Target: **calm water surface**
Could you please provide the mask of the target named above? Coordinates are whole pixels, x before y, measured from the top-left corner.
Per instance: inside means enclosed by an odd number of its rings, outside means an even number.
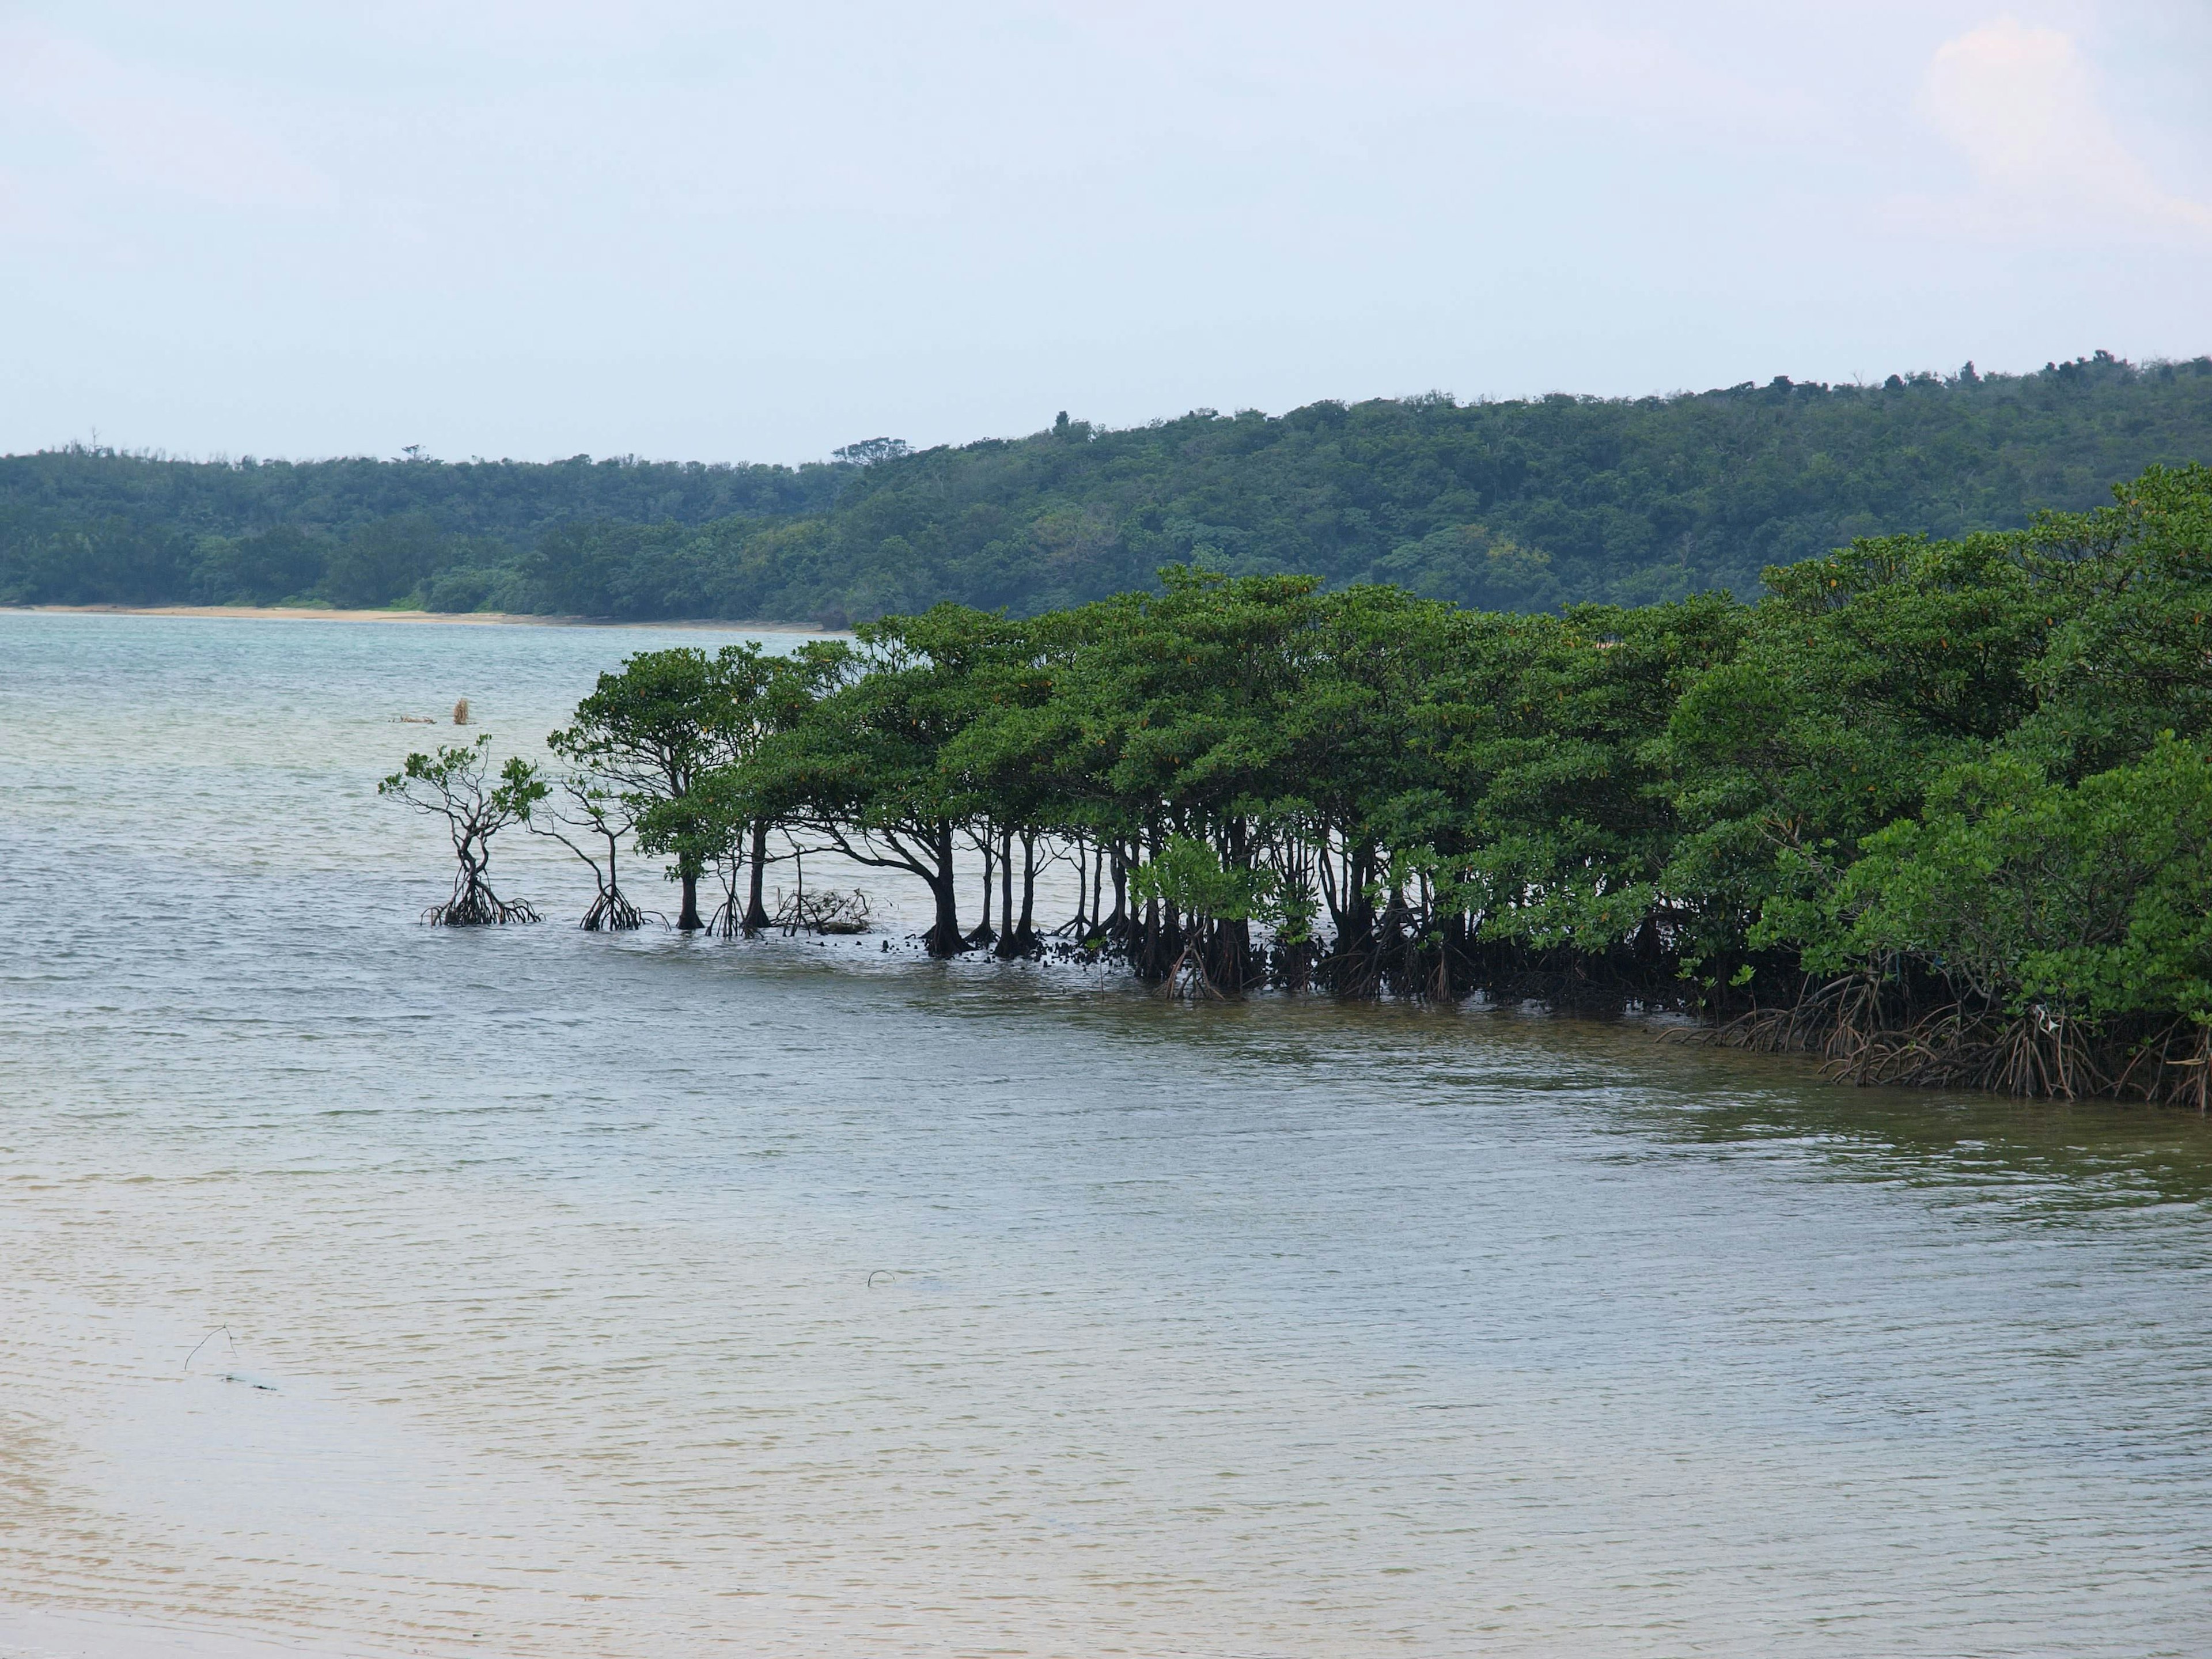
[[[809,945],[586,937],[566,925],[446,934],[414,921],[444,885],[441,838],[373,793],[374,780],[433,732],[394,723],[466,696],[502,745],[526,749],[619,653],[676,635],[0,614],[0,1597],[356,1651],[535,1655],[2200,1655],[2212,1646],[2212,1133],[2195,1117],[1828,1089],[1790,1064],[1669,1047],[1635,1025],[1282,1002],[1184,1010],[1080,977]],[[582,908],[580,866],[514,848],[504,884],[566,921]]]

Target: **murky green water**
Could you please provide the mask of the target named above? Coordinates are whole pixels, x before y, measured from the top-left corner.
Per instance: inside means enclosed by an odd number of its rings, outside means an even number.
[[[414,923],[444,884],[439,839],[373,793],[374,781],[461,694],[504,743],[535,738],[640,632],[0,615],[0,1597],[344,1650],[532,1655],[1882,1655],[2203,1653],[2212,1607],[2212,1133],[2196,1117],[1829,1089],[1794,1065],[1662,1045],[1638,1026],[1279,1001],[1188,1010],[1073,976],[803,944],[586,937],[565,926],[447,934]],[[565,919],[584,898],[566,854],[514,848],[510,887]]]

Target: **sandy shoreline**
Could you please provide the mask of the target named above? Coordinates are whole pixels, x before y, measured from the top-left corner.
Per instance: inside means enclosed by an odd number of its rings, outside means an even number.
[[[166,1624],[149,1611],[130,1613],[0,1602],[0,1659],[325,1659],[387,1650],[307,1637],[297,1639],[258,1636],[227,1626],[193,1626]]]
[[[106,615],[227,619],[268,619],[436,624],[557,626],[611,629],[682,629],[750,633],[798,634],[823,637],[843,636],[800,623],[753,619],[732,621],[670,620],[646,622],[622,622],[578,617],[498,612],[449,613],[392,610],[343,610],[336,608],[169,605],[150,606],[43,605],[0,607],[4,610],[55,614]]]

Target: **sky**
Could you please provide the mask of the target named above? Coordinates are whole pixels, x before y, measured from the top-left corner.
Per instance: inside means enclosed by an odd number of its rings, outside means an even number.
[[[537,0],[0,0],[0,451],[82,441],[191,455],[639,456],[796,462],[876,434],[926,445],[1038,430],[1060,411],[1116,427],[1179,414],[1417,393],[1640,395],[1773,378],[1837,380],[1962,365],[2019,372],[2102,348],[2137,359],[2212,352],[2212,4],[2190,0],[1613,3],[1174,3],[862,4]]]

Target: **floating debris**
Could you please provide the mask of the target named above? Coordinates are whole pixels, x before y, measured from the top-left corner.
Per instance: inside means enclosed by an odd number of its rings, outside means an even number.
[[[848,894],[827,888],[810,894],[802,890],[786,900],[778,889],[779,904],[771,922],[788,935],[801,932],[847,935],[861,933],[870,930],[870,903],[864,890],[856,889]]]

